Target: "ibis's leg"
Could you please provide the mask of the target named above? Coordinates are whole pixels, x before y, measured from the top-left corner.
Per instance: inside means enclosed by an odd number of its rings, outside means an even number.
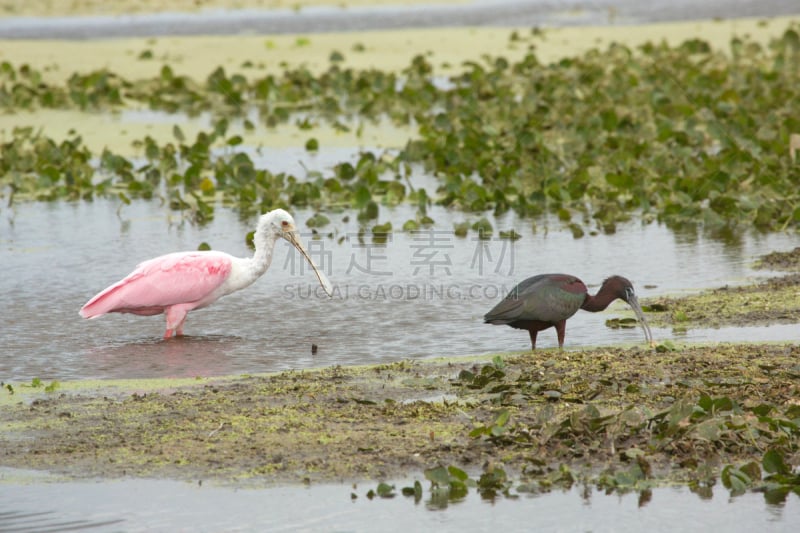
[[[564,341],[565,337],[565,332],[566,320],[563,320],[555,324],[556,329],[559,348],[563,348]]]
[[[537,330],[532,328],[533,329],[529,329],[529,333],[531,342],[531,349],[535,351],[535,346],[538,332]]]

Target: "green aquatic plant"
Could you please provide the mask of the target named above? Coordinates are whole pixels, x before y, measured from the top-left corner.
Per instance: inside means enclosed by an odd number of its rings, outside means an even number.
[[[310,228],[317,228],[326,226],[330,223],[330,219],[326,216],[320,213],[316,213],[310,218],[306,221],[306,225]]]
[[[477,485],[474,480],[470,479],[467,473],[459,468],[451,465],[447,467],[441,466],[425,470],[424,475],[427,480],[431,482],[431,497],[433,501],[446,504],[449,501],[456,501],[464,498],[468,493],[468,489]]]
[[[14,128],[12,140],[0,145],[0,195],[7,189],[9,198],[8,203],[12,203],[15,197],[24,199],[47,200],[68,199],[72,200],[93,198],[96,193],[102,193],[107,188],[108,182],[94,183],[95,171],[91,163],[91,152],[83,143],[81,137],[76,135],[68,139],[58,142],[46,137],[40,132],[27,128]]]
[[[366,495],[368,499],[373,500],[376,496],[378,497],[387,499],[395,497],[395,487],[386,483],[380,482],[375,490],[371,489],[369,490]]]
[[[724,487],[728,489],[732,496],[738,496],[749,490],[758,490],[764,493],[765,500],[772,504],[783,504],[790,493],[800,496],[800,473],[796,473],[787,462],[784,454],[777,450],[772,449],[765,452],[760,463],[752,461],[737,466],[729,464],[722,469],[720,477]]]
[[[790,140],[800,129],[794,102],[800,101],[800,58],[797,23],[765,46],[737,36],[726,50],[715,50],[703,40],[691,39],[678,45],[646,43],[633,49],[616,43],[544,65],[531,49],[517,60],[482,55],[450,69],[446,85],[428,56],[415,56],[401,72],[349,68],[342,53],[332,53],[327,69],[316,73],[303,66],[253,78],[216,67],[203,81],[176,74],[168,64],[154,77],[129,81],[107,69],[74,74],[61,84],[48,82],[34,66],[0,63],[0,107],[6,109],[69,108],[88,111],[122,109],[130,105],[192,116],[206,111],[214,119],[214,128],[190,141],[176,126],[175,141],[161,145],[150,139],[137,141],[148,162],[141,166],[104,151],[100,167],[89,164],[92,155],[79,142],[79,131],[68,140],[51,140],[37,133],[38,147],[30,146],[31,134],[15,134],[2,145],[2,169],[0,194],[47,200],[89,198],[99,195],[169,198],[174,209],[199,211],[198,221],[208,220],[210,213],[196,207],[191,198],[213,197],[247,214],[281,204],[320,207],[354,207],[363,222],[377,219],[376,206],[418,202],[421,217],[431,202],[484,216],[512,211],[530,219],[550,212],[577,238],[596,233],[613,233],[619,224],[635,217],[679,228],[700,226],[719,235],[753,227],[765,232],[800,229],[800,168],[789,155]],[[254,130],[256,120],[266,127],[297,127],[308,131],[323,121],[342,131],[386,119],[399,126],[415,125],[416,132],[401,149],[390,154],[364,151],[356,163],[342,162],[329,171],[297,177],[272,173],[268,168],[256,168],[244,151],[237,151],[244,138],[227,132],[232,118],[240,119],[243,130]],[[436,187],[422,194],[406,183],[412,168],[421,168],[437,178]],[[310,152],[322,149],[313,136],[305,144]],[[502,238],[516,239],[516,229],[501,231]]]

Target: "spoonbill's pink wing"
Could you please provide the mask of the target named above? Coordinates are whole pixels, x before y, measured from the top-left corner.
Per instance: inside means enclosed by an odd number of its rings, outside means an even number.
[[[167,307],[178,304],[197,303],[195,307],[212,303],[208,299],[230,274],[232,266],[232,257],[222,252],[207,251],[205,252],[181,252],[164,255],[141,263],[133,272],[120,281],[107,288],[95,296],[84,305],[79,314],[85,318],[92,318],[110,312],[132,313],[142,315],[155,315],[163,312]]]

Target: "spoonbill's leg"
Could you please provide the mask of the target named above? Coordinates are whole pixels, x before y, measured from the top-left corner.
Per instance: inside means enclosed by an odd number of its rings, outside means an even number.
[[[166,327],[165,338],[169,338],[174,333],[179,336],[183,334],[183,326],[188,312],[190,308],[184,305],[174,305],[166,309]]]
[[[186,319],[186,314],[183,319],[177,327],[176,330],[176,336],[183,336],[184,334],[183,332],[184,326]]]

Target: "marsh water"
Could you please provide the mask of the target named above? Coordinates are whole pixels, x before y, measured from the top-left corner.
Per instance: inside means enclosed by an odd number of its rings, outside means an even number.
[[[278,243],[270,269],[256,284],[189,315],[185,337],[163,341],[164,316],[109,315],[90,321],[79,318],[78,309],[97,292],[126,275],[142,260],[172,251],[197,249],[200,242],[242,257],[250,253],[244,238],[255,222],[219,207],[212,222],[202,228],[181,220],[181,215],[156,202],[135,202],[127,207],[112,199],[78,203],[25,203],[0,211],[0,251],[5,275],[0,280],[0,293],[5,294],[0,342],[0,375],[10,380],[145,377],[184,377],[263,372],[333,365],[373,364],[400,359],[466,355],[528,349],[526,333],[482,323],[482,315],[523,278],[542,272],[567,272],[581,277],[593,290],[609,274],[622,274],[633,281],[640,298],[746,282],[771,273],[751,269],[758,255],[796,246],[796,236],[745,234],[724,242],[694,233],[677,234],[658,224],[626,223],[611,235],[600,234],[576,239],[556,221],[523,222],[510,215],[491,220],[496,230],[493,239],[479,240],[475,231],[462,238],[453,235],[452,224],[477,217],[433,207],[428,214],[437,222],[433,229],[410,233],[395,230],[385,242],[376,242],[369,231],[360,237],[356,216],[329,213],[332,222],[315,237],[304,223],[314,212],[297,209],[294,213],[312,257],[334,284],[333,298],[325,297],[300,255],[285,242]],[[619,301],[602,314],[579,312],[567,324],[567,347],[643,343],[640,329],[610,329],[605,319],[629,315],[629,309]],[[696,341],[797,340],[797,326],[776,326],[677,331],[655,328],[656,340]],[[416,213],[410,206],[382,208],[379,222],[391,221],[396,229]],[[523,236],[517,242],[498,238],[496,232],[513,228]],[[553,330],[540,334],[540,348],[556,346]],[[288,167],[298,154],[288,150],[284,155]]]
[[[434,206],[427,213],[437,222],[433,229],[413,233],[394,231],[385,242],[376,241],[369,230],[359,237],[359,223],[351,213],[327,213],[332,221],[315,236],[305,224],[313,211],[293,210],[309,252],[335,285],[332,299],[324,295],[298,253],[286,243],[278,243],[270,270],[252,286],[189,315],[185,337],[163,341],[164,318],[112,315],[89,321],[79,317],[78,309],[96,292],[127,274],[139,261],[171,251],[196,249],[200,243],[241,256],[250,253],[244,241],[255,221],[218,206],[211,224],[195,226],[158,201],[131,203],[99,199],[92,202],[21,203],[0,210],[0,292],[4,300],[0,338],[0,376],[7,381],[214,376],[340,365],[373,364],[403,359],[482,354],[529,349],[526,333],[482,323],[482,316],[518,281],[539,272],[567,272],[580,276],[594,291],[605,276],[616,273],[632,278],[640,298],[744,283],[775,273],[752,270],[757,256],[798,245],[794,235],[745,233],[719,240],[694,231],[676,232],[656,223],[628,222],[611,235],[598,234],[576,239],[555,219],[519,220],[512,214],[490,218],[495,231],[492,239],[480,240],[473,230],[464,238],[453,235],[453,224],[479,217]],[[365,487],[354,489],[349,485],[249,489],[190,484],[163,480],[71,481],[2,469],[0,473],[0,530],[72,530],[125,531],[176,529],[207,530],[316,530],[359,531],[369,522],[371,530],[448,527],[562,530],[659,530],[677,522],[694,531],[727,524],[733,529],[789,530],[800,520],[799,499],[790,497],[785,505],[768,505],[760,494],[747,494],[732,501],[721,487],[708,500],[683,489],[656,489],[651,502],[641,507],[639,495],[611,496],[577,490],[487,502],[475,494],[444,509],[403,498],[367,500]],[[605,320],[631,314],[619,301],[602,314],[580,312],[567,323],[567,347],[644,344],[640,329],[610,329]],[[797,340],[797,325],[683,330],[653,329],[657,341]],[[331,149],[311,157],[302,150],[271,150],[270,168],[300,174],[306,170],[322,170],[357,153]],[[395,229],[417,214],[414,207],[381,207],[379,222],[391,221]],[[557,345],[552,329],[539,335],[541,349]],[[500,239],[497,232],[514,228],[522,237],[516,241]]]
[[[156,201],[131,203],[99,199],[92,202],[22,203],[0,210],[0,251],[4,274],[0,280],[0,293],[4,295],[0,336],[0,374],[5,380],[182,377],[252,373],[326,366],[384,363],[400,359],[466,355],[525,350],[530,346],[527,334],[507,327],[484,325],[481,317],[519,281],[536,273],[565,272],[580,276],[594,291],[606,276],[619,273],[632,280],[640,298],[738,284],[772,273],[751,269],[758,255],[797,246],[795,235],[745,233],[723,241],[694,232],[676,233],[657,223],[630,222],[619,226],[613,235],[599,234],[576,239],[557,220],[517,220],[512,213],[491,220],[496,232],[491,239],[481,241],[473,230],[465,237],[454,236],[453,224],[479,217],[434,206],[428,210],[436,226],[413,233],[396,230],[416,213],[414,206],[382,207],[378,222],[391,221],[396,231],[381,243],[368,231],[359,237],[359,224],[353,213],[328,213],[331,223],[314,236],[305,223],[313,211],[293,211],[313,260],[325,271],[335,288],[332,299],[325,296],[301,256],[286,242],[278,242],[269,271],[252,286],[189,314],[184,337],[163,341],[164,316],[107,315],[90,321],[80,318],[77,311],[94,294],[127,274],[141,261],[167,252],[196,249],[202,242],[241,257],[250,254],[244,239],[255,223],[226,208],[217,208],[212,222],[202,227],[181,219],[181,214]],[[619,300],[603,313],[578,312],[567,324],[566,348],[598,345],[643,344],[641,329],[610,329],[605,320],[632,314]],[[700,341],[797,340],[796,324],[717,329],[654,330],[655,340]],[[290,171],[302,160],[308,170],[322,169],[343,156],[335,151],[313,157],[294,150],[271,151],[272,164]],[[539,334],[539,348],[557,346],[553,329]],[[516,241],[498,238],[498,231],[513,229],[523,236]]]
[[[418,502],[403,496],[369,499],[365,496],[372,486],[343,484],[251,490],[206,484],[159,480],[125,480],[98,482],[87,481],[54,483],[44,475],[34,481],[15,486],[0,483],[0,531],[57,531],[76,530],[111,531],[364,531],[367,523],[370,531],[430,531],[438,529],[473,531],[673,531],[678,523],[682,531],[795,531],[800,517],[800,499],[791,497],[783,504],[770,504],[758,493],[749,493],[733,498],[722,488],[710,489],[700,495],[683,488],[661,488],[640,494],[606,494],[588,486],[538,495],[522,493],[513,498],[498,496],[493,499],[483,499],[473,491],[460,501],[441,504],[425,496]],[[413,484],[413,479],[394,483],[396,489]],[[15,472],[0,470],[0,479]]]

